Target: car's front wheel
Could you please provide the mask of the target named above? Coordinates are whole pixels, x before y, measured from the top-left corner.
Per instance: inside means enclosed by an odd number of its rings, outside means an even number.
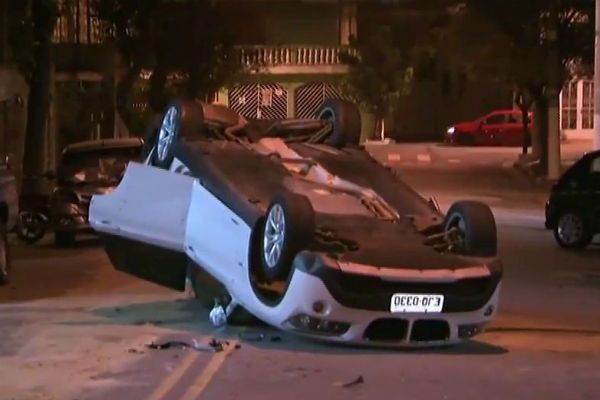
[[[308,197],[296,194],[286,193],[275,198],[268,208],[262,230],[260,250],[263,276],[268,282],[286,280],[291,269],[293,260],[297,253],[305,248],[312,240],[315,224],[314,212]]]
[[[561,247],[568,249],[581,249],[587,246],[591,241],[593,236],[590,231],[584,218],[579,213],[570,211],[560,214],[554,228],[554,235],[557,242]]]
[[[488,205],[479,202],[465,201],[463,202],[458,202],[451,206],[446,216],[444,224],[445,230],[451,244],[452,250],[457,253],[467,256],[480,257],[495,257],[497,253],[497,230],[494,216]]]
[[[3,221],[0,225],[0,285],[7,284],[9,280],[11,267],[9,254],[8,251],[8,244],[5,224]]]

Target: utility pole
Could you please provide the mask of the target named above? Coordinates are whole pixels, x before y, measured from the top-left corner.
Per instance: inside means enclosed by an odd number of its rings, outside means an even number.
[[[595,57],[594,80],[595,105],[594,118],[594,136],[593,147],[596,151],[600,149],[600,0],[596,0],[595,15]]]

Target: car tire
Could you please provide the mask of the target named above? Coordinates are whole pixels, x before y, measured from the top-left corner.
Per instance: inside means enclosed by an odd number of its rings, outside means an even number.
[[[34,244],[43,238],[46,233],[48,221],[44,216],[39,213],[24,211],[19,214],[16,227],[16,232],[19,239],[28,244]]]
[[[225,304],[228,302],[228,292],[224,286],[207,272],[196,264],[191,263],[189,275],[195,299],[202,305],[202,307],[210,310],[215,305],[215,300],[219,300]]]
[[[65,248],[72,247],[75,243],[75,233],[73,232],[55,232],[54,235],[54,241],[55,247],[60,248]]]
[[[259,249],[263,278],[268,282],[288,280],[293,261],[298,252],[304,249],[312,241],[315,227],[315,218],[312,206],[308,198],[302,195],[287,193],[275,198],[268,207],[260,238],[260,245]]]
[[[7,231],[6,226],[3,221],[0,225],[0,285],[5,285],[9,282],[11,269],[11,263],[9,253],[9,249],[7,237]]]
[[[186,100],[177,100],[170,103],[167,107],[160,122],[156,139],[151,159],[151,164],[157,167],[165,169],[169,169],[175,156],[175,148],[180,138],[188,137],[196,135],[200,135],[204,127],[204,119],[201,105],[194,101]]]
[[[466,201],[453,204],[446,215],[444,222],[444,228],[446,232],[452,231],[458,233],[458,240],[459,244],[455,250],[458,253],[466,256],[481,257],[495,257],[497,254],[497,230],[494,216],[490,208],[485,204],[478,202]]]
[[[456,141],[457,144],[465,146],[471,146],[475,144],[475,139],[473,135],[469,134],[463,134],[459,135]]]
[[[332,132],[325,141],[325,143],[334,147],[339,148],[350,146],[358,146],[360,141],[362,125],[360,112],[357,106],[353,103],[348,101],[337,99],[327,99],[319,108],[316,113],[317,118],[331,123],[333,128]]]
[[[574,211],[567,211],[559,214],[554,225],[553,233],[557,242],[562,248],[575,250],[585,248],[592,240],[593,236],[584,218],[578,213]]]

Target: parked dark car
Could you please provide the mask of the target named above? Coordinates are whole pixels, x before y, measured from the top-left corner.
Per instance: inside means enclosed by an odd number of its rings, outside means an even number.
[[[56,246],[61,247],[72,245],[78,233],[92,232],[88,224],[88,213],[89,205],[92,195],[110,193],[119,182],[128,162],[132,160],[140,161],[142,157],[143,141],[137,138],[112,139],[82,142],[70,145],[64,149],[57,171],[57,185],[50,198],[52,224],[54,231]]]
[[[448,128],[444,137],[444,141],[449,144],[491,146],[520,146],[523,142],[523,120],[521,110],[495,110],[484,116],[473,121],[457,123]],[[529,114],[529,123],[533,124],[533,113]]]
[[[14,229],[16,223],[19,210],[15,176],[6,162],[1,162],[0,165],[0,285],[8,284],[10,273],[10,260],[7,239],[7,233]]]
[[[546,227],[553,230],[556,240],[560,246],[570,249],[581,249],[590,244],[594,236],[600,232],[600,150],[585,155],[570,168],[564,174],[554,186],[546,206]]]

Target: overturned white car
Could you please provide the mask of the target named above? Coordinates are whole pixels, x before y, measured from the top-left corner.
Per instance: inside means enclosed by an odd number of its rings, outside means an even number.
[[[196,295],[210,305],[215,297],[227,298],[229,312],[240,306],[260,319],[280,329],[331,341],[390,346],[429,346],[453,344],[476,335],[497,311],[503,266],[496,257],[496,225],[489,207],[475,202],[457,202],[444,217],[433,202],[424,199],[359,147],[360,115],[352,103],[328,99],[313,120],[257,121],[247,122],[228,109],[187,101],[171,102],[151,141],[151,148],[145,164],[130,163],[121,184],[111,194],[94,196],[90,210],[90,225],[102,235],[108,255],[117,269],[181,291],[191,270]]]

